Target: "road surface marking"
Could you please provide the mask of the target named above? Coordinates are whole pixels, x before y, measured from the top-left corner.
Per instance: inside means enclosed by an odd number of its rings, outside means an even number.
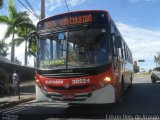
[[[27,107],[25,106],[14,106],[16,107],[6,109],[2,111],[0,111],[0,112],[5,113],[14,113],[18,111],[21,111],[32,108],[32,106]]]

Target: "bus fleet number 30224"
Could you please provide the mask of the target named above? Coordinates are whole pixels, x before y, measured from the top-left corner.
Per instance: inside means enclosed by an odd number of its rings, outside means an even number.
[[[72,83],[73,85],[78,84],[83,84],[90,83],[90,79],[88,78],[85,78],[81,79],[76,79],[72,80]]]

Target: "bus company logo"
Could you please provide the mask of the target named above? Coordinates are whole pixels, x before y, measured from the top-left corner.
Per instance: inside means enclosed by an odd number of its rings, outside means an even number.
[[[63,80],[47,80],[45,81],[46,85],[57,84],[63,84]]]
[[[69,84],[67,83],[65,83],[64,86],[64,88],[68,89],[69,88]]]

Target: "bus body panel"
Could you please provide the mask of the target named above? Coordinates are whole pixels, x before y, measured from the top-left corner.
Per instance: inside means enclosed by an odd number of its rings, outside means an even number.
[[[39,88],[37,84],[35,85],[36,91],[36,100],[37,102],[48,101],[48,100],[41,88]]]
[[[95,75],[88,77],[81,77],[84,78],[90,78],[91,83],[88,85],[90,85],[89,89],[77,90],[57,90],[47,91],[47,92],[43,89],[41,89],[45,87],[43,86],[47,79],[47,78],[38,77],[36,78],[40,79],[42,84],[40,87],[37,82],[36,87],[36,100],[39,101],[52,101],[62,103],[60,102],[69,103],[80,103],[93,104],[91,103],[100,104],[109,103],[113,103],[116,101],[115,90],[115,85],[113,73],[113,68],[111,65],[106,71],[106,72],[96,75]],[[68,100],[63,101],[62,95],[65,94],[74,94],[74,96],[81,95],[81,96],[85,96],[85,100],[81,100],[77,101],[75,100],[82,97],[74,97],[76,98],[70,101]],[[105,87],[100,87],[99,84],[106,76],[111,78],[111,81],[108,83],[106,83]],[[64,79],[64,84],[60,86],[64,86],[67,81],[71,84],[69,84],[71,87],[72,83],[71,81],[75,78],[67,78],[69,79]],[[51,98],[56,98],[57,96],[58,94],[58,98],[62,100],[57,101]],[[56,78],[56,80],[63,80],[60,78]],[[49,78],[49,80],[53,80],[53,78]],[[95,88],[90,89],[92,88],[94,84]],[[91,96],[88,96],[88,94],[91,94]],[[82,84],[81,86],[83,86]],[[120,96],[119,94],[118,96]],[[43,83],[42,81],[43,80]]]
[[[122,95],[124,91],[123,92],[122,83],[122,78],[124,81],[124,86],[126,90],[131,83],[131,82],[133,75],[133,66],[130,58],[128,62],[124,55],[121,59],[118,54],[116,57],[113,54],[112,57],[111,66],[108,70],[107,68],[103,73],[98,73],[97,75],[81,77],[73,78],[53,78],[55,77],[49,78],[45,77],[40,74],[36,74],[36,79],[37,79],[41,82],[42,86],[39,85],[39,83],[36,83],[36,100],[39,101],[52,101],[58,103],[73,103],[92,104],[92,103],[96,104],[113,103],[117,101]],[[68,89],[61,90],[51,89],[48,91],[44,90],[45,86],[46,88],[45,82],[46,80],[53,81],[57,79],[58,80],[62,80],[66,82],[69,86],[72,86],[72,80],[75,79],[79,79],[83,78],[89,78],[91,82],[88,84],[84,84],[91,86],[87,89],[75,90],[66,90]],[[98,87],[98,89],[92,90],[93,85],[99,86],[100,82],[105,78],[105,76],[110,77],[111,81],[103,87],[102,88]],[[90,13],[88,12],[94,13],[103,12],[107,17],[106,21],[110,24],[109,22],[112,20],[108,12],[106,11],[96,11],[92,10],[90,11],[78,11],[80,14],[86,12]],[[75,99],[70,100],[63,100],[62,96],[66,94],[74,94]],[[111,52],[113,51],[112,44],[113,39],[112,38],[112,34],[110,30],[109,29],[111,28],[106,28],[109,35],[110,44],[110,48]],[[38,22],[37,26],[38,26],[42,23],[53,18],[55,18],[53,16],[51,17],[43,20],[39,22]],[[57,15],[55,17],[65,15],[66,16],[77,12],[71,12],[69,13],[68,13]],[[85,100],[76,100],[76,99],[80,99],[78,98],[85,98]],[[64,84],[59,84],[60,87],[64,86]],[[82,84],[78,84],[77,86],[83,86]],[[125,53],[128,50],[124,49]],[[126,44],[123,39],[124,44],[126,45]],[[57,98],[59,100],[54,100]],[[121,36],[118,32],[117,33]]]

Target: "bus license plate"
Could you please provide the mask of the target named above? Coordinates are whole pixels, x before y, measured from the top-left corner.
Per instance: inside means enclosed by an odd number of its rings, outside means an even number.
[[[62,99],[74,99],[74,94],[65,94],[61,96],[64,98]]]

